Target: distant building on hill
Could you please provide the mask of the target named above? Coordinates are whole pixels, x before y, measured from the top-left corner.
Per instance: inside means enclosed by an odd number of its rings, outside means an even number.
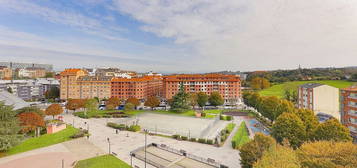
[[[341,120],[344,125],[348,127],[351,133],[352,137],[354,137],[354,140],[357,141],[357,86],[352,86],[354,87],[346,88],[341,90]]]
[[[47,71],[53,71],[53,65],[49,64],[44,64],[28,63],[24,63],[8,62],[0,62],[0,66],[4,66],[10,68],[14,70],[16,69],[33,68],[43,68]]]
[[[298,107],[312,110],[317,114],[321,113],[327,115],[329,115],[339,120],[340,120],[339,105],[339,89],[328,85],[326,85],[315,83],[305,83],[307,84],[300,85],[298,89]]]

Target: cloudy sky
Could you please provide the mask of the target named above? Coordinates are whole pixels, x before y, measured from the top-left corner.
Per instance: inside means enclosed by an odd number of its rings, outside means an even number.
[[[330,67],[357,66],[357,0],[201,0],[33,0],[29,1],[21,0],[0,0],[0,61],[33,62],[54,64],[57,70],[73,67],[116,67],[144,72],[151,70],[161,72],[202,72],[226,70],[240,71],[297,68],[299,64],[303,67]]]

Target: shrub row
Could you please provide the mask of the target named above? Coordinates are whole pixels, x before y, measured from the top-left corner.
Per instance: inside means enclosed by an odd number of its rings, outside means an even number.
[[[172,135],[172,138],[179,140],[191,141],[192,142],[197,142],[205,144],[212,144],[210,145],[214,144],[214,141],[210,139],[206,139],[200,138],[199,139],[195,138],[189,138],[186,136],[182,136],[175,134],[176,135]]]
[[[228,115],[220,115],[220,120],[223,120],[230,121],[234,118],[232,116]]]
[[[124,130],[135,132],[137,132],[141,130],[141,127],[138,125],[133,125],[129,126],[122,124],[117,124],[112,122],[108,122],[107,125],[107,126],[115,129]]]
[[[234,123],[230,123],[224,128],[226,129],[221,130],[221,134],[220,132],[221,138],[221,143],[223,143],[228,137],[233,130],[235,126],[235,125]]]
[[[87,135],[88,135],[88,130],[82,129],[75,134],[69,137],[73,139],[83,137]]]

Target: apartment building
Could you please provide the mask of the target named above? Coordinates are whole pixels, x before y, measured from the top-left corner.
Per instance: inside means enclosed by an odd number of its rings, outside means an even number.
[[[0,66],[0,79],[3,80],[7,80],[12,79],[12,74],[13,76],[12,69],[8,68],[5,66]]]
[[[133,71],[129,71],[123,70],[116,68],[100,68],[95,70],[95,75],[98,76],[108,76],[120,78],[131,78],[136,76],[137,74],[137,73]]]
[[[110,98],[111,94],[111,81],[112,77],[104,76],[80,76],[77,80],[77,84],[79,87],[79,98],[84,99],[88,99],[92,98],[97,97],[101,99],[108,98]]]
[[[355,142],[356,141],[357,143],[357,86],[354,86],[349,88],[343,89],[341,91],[341,121],[344,125],[348,127]]]
[[[40,83],[36,80],[0,80],[0,91],[9,91],[14,95],[24,100],[35,100],[43,98],[46,91],[46,86]]]
[[[29,68],[18,69],[17,71],[18,77],[23,78],[34,78],[32,79],[38,78],[42,78],[46,76],[46,70],[43,68],[33,67],[31,67]]]
[[[0,66],[4,66],[14,70],[14,69],[18,69],[33,68],[42,68],[46,70],[47,71],[53,71],[53,65],[49,64],[44,64],[28,63],[24,63],[8,62],[0,62]]]
[[[324,114],[329,115],[339,120],[340,120],[339,105],[339,89],[328,85],[326,85],[315,83],[305,83],[307,84],[300,85],[298,89],[298,107],[313,110],[315,114]]]
[[[167,99],[171,99],[175,95],[176,95],[179,90],[181,82],[185,86],[186,92],[191,93],[204,92],[209,95],[213,92],[219,92],[225,100],[225,104],[235,104],[240,101],[241,97],[241,88],[240,75],[210,74],[183,74],[179,75],[163,76],[164,97]]]
[[[122,99],[127,99],[131,97],[134,97],[138,99],[145,99],[148,97],[153,96],[157,96],[161,97],[162,95],[162,77],[153,75],[151,76],[147,76],[131,78],[113,78],[111,82],[111,97],[116,97]]]
[[[88,74],[85,70],[79,69],[67,69],[60,73],[61,78],[60,79],[60,98],[61,100],[74,99],[80,99],[80,86],[77,81],[78,78],[82,76],[86,76]]]

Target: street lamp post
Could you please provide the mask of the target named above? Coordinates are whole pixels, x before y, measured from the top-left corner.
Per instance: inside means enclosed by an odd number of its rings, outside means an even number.
[[[108,145],[108,149],[110,155],[111,153],[111,146],[109,136],[107,139]]]
[[[145,162],[145,168],[146,168],[146,157],[147,159],[146,155],[147,141],[147,134],[148,130],[146,129],[144,129],[145,135],[145,146],[144,151],[145,149],[144,155],[145,153],[145,160],[144,158]]]

